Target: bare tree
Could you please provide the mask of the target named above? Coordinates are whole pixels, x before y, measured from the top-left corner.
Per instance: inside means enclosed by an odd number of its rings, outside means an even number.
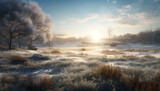
[[[0,30],[1,34],[2,37],[7,41],[9,49],[12,49],[12,40],[17,36],[17,32],[19,24],[19,22],[17,21],[10,21],[5,19],[4,21],[3,19],[3,23],[1,23],[2,26]]]
[[[108,27],[107,32],[108,38],[110,43],[112,34],[113,31],[111,27]]]

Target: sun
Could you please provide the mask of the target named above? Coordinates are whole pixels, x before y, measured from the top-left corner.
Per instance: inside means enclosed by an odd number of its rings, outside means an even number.
[[[94,33],[92,36],[92,41],[95,42],[100,42],[101,38],[101,37],[99,33]]]

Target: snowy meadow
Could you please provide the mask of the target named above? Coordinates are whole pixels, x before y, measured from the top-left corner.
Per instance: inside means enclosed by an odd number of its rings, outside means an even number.
[[[35,51],[33,50],[19,49],[7,51],[1,51],[0,56],[0,66],[1,82],[3,86],[2,90],[11,90],[16,88],[25,90],[28,89],[32,90],[34,89],[43,91],[43,88],[38,88],[39,84],[44,85],[48,82],[48,86],[44,86],[45,91],[49,90],[60,91],[106,91],[106,90],[113,91],[111,90],[120,91],[129,91],[131,90],[148,88],[149,86],[154,87],[156,84],[155,88],[150,88],[151,90],[155,89],[159,89],[156,83],[151,85],[155,79],[159,79],[160,61],[160,51],[160,47],[156,45],[140,44],[134,44],[131,43],[123,45],[119,45],[115,47],[105,46],[94,46],[78,47],[74,45],[69,47],[40,47]],[[27,86],[28,87],[21,88],[22,82],[13,86],[15,82],[18,81],[14,79],[22,80],[27,79],[31,79],[33,80],[32,84],[35,84],[31,88]],[[6,80],[5,85],[3,82],[4,78]],[[22,83],[25,85],[28,83]]]

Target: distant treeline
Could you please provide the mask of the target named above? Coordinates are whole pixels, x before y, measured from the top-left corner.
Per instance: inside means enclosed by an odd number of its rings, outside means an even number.
[[[114,38],[116,40],[126,42],[133,42],[148,43],[157,43],[155,44],[160,43],[160,28],[157,29],[153,31],[151,30],[143,31],[137,34],[129,34],[129,33],[124,35],[118,36]]]

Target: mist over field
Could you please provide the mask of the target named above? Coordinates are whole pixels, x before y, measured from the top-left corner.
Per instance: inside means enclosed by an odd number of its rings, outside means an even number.
[[[150,0],[146,1],[142,0],[133,1],[129,0],[46,0],[0,0],[0,91],[160,91],[160,29],[159,24],[160,14],[160,0]]]

